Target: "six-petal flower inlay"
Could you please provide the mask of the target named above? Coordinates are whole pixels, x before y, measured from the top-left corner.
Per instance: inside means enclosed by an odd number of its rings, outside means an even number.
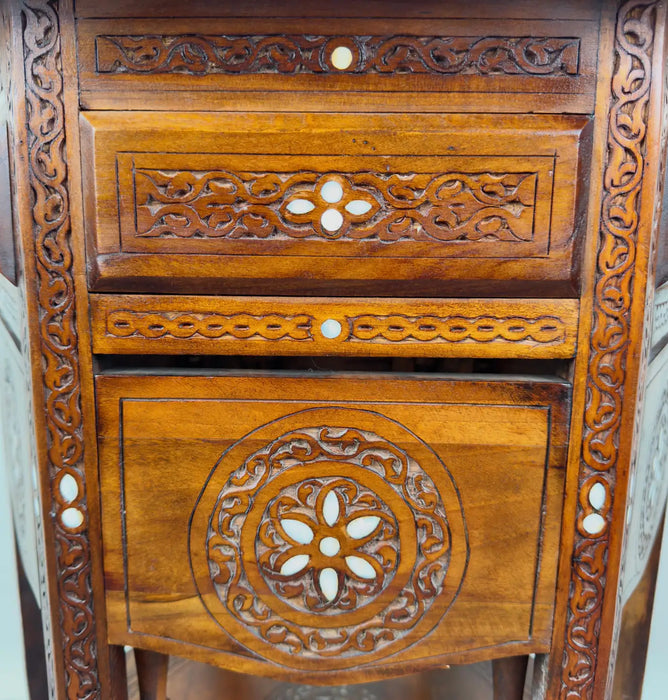
[[[365,603],[381,591],[386,578],[395,571],[398,556],[397,523],[390,510],[374,492],[350,479],[333,477],[307,480],[293,488],[284,490],[268,505],[260,530],[258,559],[263,574],[273,591],[295,606],[313,611],[346,610]]]

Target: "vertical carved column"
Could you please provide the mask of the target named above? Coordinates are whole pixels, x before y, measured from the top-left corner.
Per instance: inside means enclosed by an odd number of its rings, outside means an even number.
[[[614,499],[623,498],[622,485],[616,494],[620,472],[626,467],[619,461],[621,444],[630,444],[633,422],[623,420],[635,398],[635,380],[640,361],[632,354],[641,337],[631,337],[631,328],[642,321],[648,244],[652,228],[641,220],[643,196],[654,196],[654,191],[644,193],[654,184],[643,181],[647,169],[648,133],[652,84],[652,64],[659,3],[645,0],[630,0],[621,4],[617,16],[614,44],[615,57],[610,92],[609,114],[600,224],[597,248],[593,308],[579,477],[579,488],[561,683],[560,698],[571,700],[594,698],[604,596],[609,576],[610,538]],[[641,284],[642,291],[634,294],[634,284]],[[615,589],[607,592],[615,598]]]
[[[100,692],[96,655],[95,630],[91,577],[91,565],[84,469],[79,360],[72,261],[68,168],[66,160],[60,30],[57,0],[22,0],[26,114],[27,171],[30,191],[36,279],[26,281],[37,286],[39,350],[41,356],[46,440],[46,461],[51,492],[42,496],[49,501],[50,518],[43,526],[52,529],[57,573],[59,629],[53,630],[55,644],[62,647],[66,698],[99,698]]]

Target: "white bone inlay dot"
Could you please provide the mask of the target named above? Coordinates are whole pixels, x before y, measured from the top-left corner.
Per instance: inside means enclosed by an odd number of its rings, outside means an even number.
[[[313,540],[314,534],[311,528],[306,524],[300,521],[292,519],[282,519],[280,522],[286,534],[291,538],[300,544],[308,544]]]
[[[334,319],[328,319],[322,323],[320,329],[323,336],[329,339],[335,339],[342,333],[342,327],[340,322]],[[331,493],[326,497],[333,496],[336,501],[336,498],[333,493]],[[328,522],[331,526],[333,523]],[[338,506],[338,499],[337,501],[337,508]]]
[[[603,484],[597,481],[590,489],[588,498],[591,506],[597,510],[601,510],[605,504],[606,498],[606,490]]]
[[[66,528],[75,529],[81,526],[84,520],[83,515],[78,509],[71,507],[64,510],[61,514],[61,521]]]
[[[332,537],[326,537],[321,540],[319,547],[320,551],[326,556],[332,557],[336,555],[340,550],[340,543],[336,538]]]
[[[65,474],[61,479],[59,485],[59,490],[63,499],[67,504],[72,502],[78,497],[78,486],[74,477],[69,474]]]
[[[335,524],[339,517],[339,503],[338,498],[334,492],[335,491],[330,491],[325,498],[323,505],[323,516],[326,522],[330,527]]]
[[[372,579],[376,577],[376,572],[372,566],[365,560],[360,557],[354,556],[347,556],[345,559],[346,563],[352,572],[362,579]]]
[[[321,197],[327,202],[332,204],[339,202],[343,196],[343,189],[339,182],[333,180],[329,180],[321,187]]]
[[[351,215],[357,216],[365,214],[373,207],[370,203],[363,200],[353,200],[347,203],[344,210],[348,211]]]
[[[297,215],[309,213],[311,211],[315,208],[315,205],[311,202],[305,199],[295,199],[288,203],[286,208],[290,212]]]
[[[604,529],[605,525],[605,520],[600,514],[596,513],[592,513],[585,517],[582,524],[585,531],[591,535],[595,535],[600,533]]]
[[[331,55],[331,62],[334,67],[339,70],[345,70],[351,66],[353,59],[352,51],[347,46],[338,46],[333,51]]]
[[[363,516],[353,520],[347,524],[346,529],[349,536],[354,539],[361,539],[371,534],[376,528],[380,521],[380,518],[376,516]]]
[[[334,569],[329,567],[324,569],[320,572],[319,581],[320,587],[324,596],[328,601],[332,601],[336,598],[338,591],[338,575]]]
[[[280,570],[280,574],[287,576],[295,574],[305,568],[309,561],[310,557],[306,554],[302,554],[300,555],[295,555],[284,562]]]
[[[343,217],[341,213],[335,209],[328,209],[321,215],[321,224],[326,231],[333,232],[339,230],[343,223]]]

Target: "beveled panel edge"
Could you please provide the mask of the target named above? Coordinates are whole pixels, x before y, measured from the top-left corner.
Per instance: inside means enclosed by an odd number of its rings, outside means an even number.
[[[521,300],[517,299],[408,300],[386,299],[345,299],[178,296],[96,295],[91,295],[91,312],[93,352],[103,354],[179,354],[403,356],[496,358],[561,359],[574,357],[580,303],[574,299]]]

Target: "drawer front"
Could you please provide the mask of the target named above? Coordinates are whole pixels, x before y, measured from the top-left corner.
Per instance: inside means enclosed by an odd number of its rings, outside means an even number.
[[[87,229],[96,249],[95,289],[117,289],[139,283],[157,289],[178,285],[198,291],[275,291],[303,293],[324,289],[341,294],[377,292],[394,294],[414,289],[434,295],[450,287],[465,295],[489,278],[488,293],[536,289],[549,284],[553,294],[574,294],[574,252],[578,244],[578,184],[588,145],[587,119],[576,117],[423,117],[417,128],[413,118],[397,116],[289,115],[229,115],[130,113],[90,113],[82,117],[87,198]]]
[[[100,376],[97,385],[105,579],[110,642],[146,646],[268,675],[336,682],[361,665],[378,677],[389,663],[394,672],[493,656],[494,650],[546,652],[550,644],[565,461],[568,388],[564,383],[407,377],[391,378],[374,375],[305,378],[275,374],[236,376]]]
[[[166,14],[162,6],[155,17],[146,2],[135,2],[136,7],[110,7],[106,18],[104,9],[79,8],[82,16],[77,24],[81,93],[84,106],[91,109],[174,108],[184,99],[195,109],[276,109],[328,111],[453,111],[527,111],[585,113],[593,111],[598,25],[597,9],[517,7],[517,3],[465,3],[426,2],[417,9],[347,1],[325,10],[316,4],[289,2],[271,7],[270,12],[254,3],[214,4],[203,8],[178,6],[182,17]]]

